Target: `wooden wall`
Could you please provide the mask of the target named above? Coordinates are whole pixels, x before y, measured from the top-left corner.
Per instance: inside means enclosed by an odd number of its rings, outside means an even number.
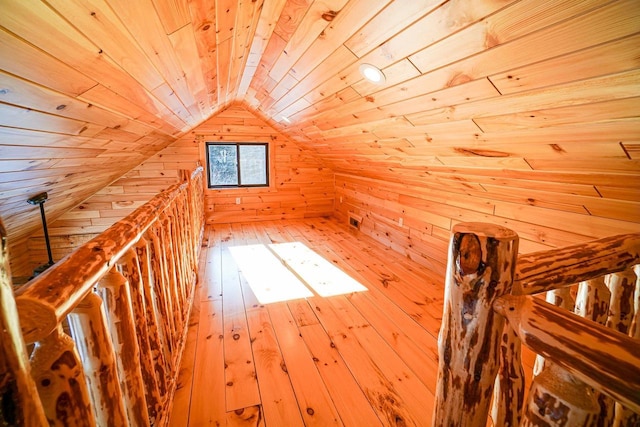
[[[516,231],[520,237],[520,254],[573,244],[607,236],[640,231],[638,204],[622,198],[636,193],[624,188],[634,185],[622,175],[614,176],[600,175],[599,179],[584,175],[565,175],[565,182],[544,182],[528,181],[530,189],[521,188],[527,181],[487,176],[479,178],[482,184],[474,184],[453,180],[440,180],[435,183],[420,178],[417,172],[413,177],[408,174],[387,174],[383,180],[356,174],[336,172],[336,215],[347,224],[350,213],[362,218],[360,231],[414,260],[435,269],[445,269],[448,242],[453,225],[459,222],[488,222],[502,225]],[[594,179],[601,182],[619,180],[619,199],[605,201],[599,194],[599,187],[587,183]]]
[[[153,156],[49,225],[53,258],[57,261],[143,204],[156,194],[178,181],[180,170],[192,170],[201,162],[205,165],[204,142],[216,140],[253,142],[251,141],[270,142],[271,167],[271,184],[269,188],[256,188],[215,190],[207,189],[205,193],[207,222],[230,222],[296,218],[314,216],[331,215],[333,208],[333,173],[313,157],[240,105],[234,105],[204,123],[157,154]],[[12,253],[14,276],[29,276],[35,267],[47,261],[45,241],[41,231],[30,238],[22,251]],[[240,203],[236,204],[236,198],[240,198]]]
[[[295,143],[285,137],[239,104],[231,107],[192,131],[190,135],[200,141],[200,160],[205,166],[204,146],[207,141],[256,142],[268,142],[271,161],[270,184],[268,188],[220,189],[206,189],[205,194],[205,214],[207,222],[233,222],[299,218],[328,215],[332,215],[334,192],[333,172],[327,168],[307,150],[303,150]]]

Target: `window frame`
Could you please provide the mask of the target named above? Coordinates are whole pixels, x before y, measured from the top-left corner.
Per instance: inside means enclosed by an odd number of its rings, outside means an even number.
[[[230,189],[251,188],[270,187],[270,156],[269,143],[263,142],[238,142],[216,141],[207,141],[205,145],[205,153],[207,169],[207,187],[210,189]],[[236,149],[237,169],[238,184],[228,185],[213,185],[212,182],[209,146],[217,146],[215,145],[235,146]],[[266,184],[242,184],[241,181],[242,177],[241,170],[241,162],[240,147],[243,146],[263,146],[265,149],[265,172]]]

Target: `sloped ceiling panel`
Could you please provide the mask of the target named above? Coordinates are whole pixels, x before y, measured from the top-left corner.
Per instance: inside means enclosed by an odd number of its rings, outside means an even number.
[[[237,96],[256,29],[268,40],[268,25],[259,25],[263,3],[259,1],[65,0],[41,1],[2,0],[0,18],[0,212],[12,241],[20,240],[41,228],[38,208],[26,203],[30,196],[46,190],[50,195],[45,205],[48,219],[53,220],[113,181],[221,109]]]
[[[0,212],[14,241],[40,228],[37,210],[25,200],[39,191],[49,191],[48,214],[54,219],[232,102],[241,101],[279,130],[315,152],[335,171],[397,182],[411,182],[461,194],[472,193],[528,205],[538,203],[561,204],[564,197],[589,196],[585,213],[637,222],[640,164],[640,4],[635,0],[606,1],[534,0],[133,0],[1,0],[0,27]],[[384,86],[366,82],[357,69],[365,62],[381,68],[387,78]]]

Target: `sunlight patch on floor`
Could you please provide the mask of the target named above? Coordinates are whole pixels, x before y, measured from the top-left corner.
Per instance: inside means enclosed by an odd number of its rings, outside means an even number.
[[[237,246],[228,248],[236,262],[239,269],[247,281],[260,303],[265,304],[309,297],[314,295],[265,245],[260,245]]]
[[[298,242],[272,244],[268,247],[293,271],[309,286],[319,295],[323,297],[346,294],[356,292],[366,291],[367,288],[352,278],[332,263],[315,252],[302,243]]]
[[[311,289],[319,296],[326,297],[364,291],[368,289],[352,278],[330,262],[300,242],[272,244],[266,246],[261,244],[229,247],[229,249],[240,270],[261,304],[265,304],[310,297],[314,295]]]

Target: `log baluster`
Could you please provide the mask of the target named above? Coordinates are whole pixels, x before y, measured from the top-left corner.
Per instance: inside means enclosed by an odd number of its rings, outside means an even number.
[[[545,298],[547,302],[556,306],[560,307],[569,311],[573,311],[575,306],[575,301],[571,293],[570,287],[563,287],[547,291]],[[544,357],[540,355],[536,355],[536,357],[533,372],[534,377],[541,373],[545,365],[545,361]]]
[[[46,420],[43,408],[37,396],[37,390],[32,377],[25,344],[20,329],[17,309],[13,293],[9,260],[7,235],[1,220],[0,222],[0,409],[0,425],[46,425]]]
[[[438,341],[439,353],[439,365],[433,422],[434,426],[462,425],[467,426],[485,426],[489,409],[489,405],[498,369],[498,352],[505,319],[493,311],[492,304],[495,299],[510,292],[518,249],[518,236],[512,231],[495,225],[475,223],[461,223],[455,225],[450,243],[446,278],[443,320]]]
[[[130,426],[150,426],[150,418],[147,412],[147,405],[140,362],[140,354],[135,325],[145,316],[134,316],[132,309],[131,296],[127,279],[120,273],[113,269],[101,279],[97,290],[103,301],[109,329],[114,348],[118,370],[118,375]]]
[[[156,422],[161,410],[162,397],[166,390],[166,368],[164,356],[155,323],[155,314],[152,304],[150,308],[145,296],[146,290],[143,282],[141,268],[136,251],[130,250],[119,260],[118,267],[122,275],[128,280],[135,323],[136,338],[140,352],[140,369],[144,387],[147,415],[152,425]]]
[[[578,295],[576,300],[575,313],[583,317],[591,320],[605,326],[608,317],[609,307],[611,297],[611,293],[606,285],[603,276],[592,280],[580,282],[578,290]]]
[[[552,423],[562,419],[566,420],[566,425],[588,425],[596,420],[600,411],[597,394],[590,390],[587,385],[562,368],[549,361],[545,361],[543,356],[537,354],[535,377],[529,391],[528,399],[523,416],[523,426],[529,426],[538,425],[538,423]],[[546,302],[571,312],[577,307],[570,286],[547,291]]]
[[[525,427],[544,426],[592,426],[596,424],[600,411],[600,406],[594,392],[583,382],[555,363],[548,363],[537,377],[532,382],[525,407],[521,426]]]
[[[636,288],[637,278],[632,267],[626,270],[605,276],[605,282],[611,293],[611,299],[607,321],[607,326],[625,334],[630,334],[633,319],[635,310],[634,303],[634,295]],[[615,426],[638,425],[633,423],[639,421],[640,416],[622,406],[620,403],[609,401],[606,410],[605,421],[610,422]]]
[[[184,201],[184,211],[185,231],[186,235],[184,243],[189,255],[189,264],[190,268],[189,270],[195,276],[198,270],[197,266],[196,253],[197,249],[195,245],[197,242],[197,235],[195,232],[195,226],[197,218],[195,217],[193,209],[193,187],[191,190],[185,194]]]
[[[169,286],[167,284],[168,280],[168,276],[165,272],[166,268],[163,252],[163,245],[159,236],[160,234],[155,223],[147,236],[149,243],[149,254],[151,262],[151,270],[154,278],[153,285],[153,289],[158,301],[158,305],[159,311],[158,316],[162,321],[162,332],[164,337],[165,359],[167,362],[168,372],[172,371],[172,356],[174,342],[173,337],[175,329],[175,320],[172,315],[173,309],[173,302]]]
[[[172,266],[167,269],[167,279],[166,286],[168,286],[173,300],[173,308],[171,315],[174,319],[175,328],[172,335],[172,344],[175,346],[184,325],[181,307],[183,307],[183,297],[178,282],[178,275],[176,269],[177,265],[173,245],[171,221],[168,214],[164,213],[159,217],[162,224],[160,231],[164,245],[165,266]]]
[[[640,264],[636,264],[633,268],[636,278],[633,307],[634,313],[629,332],[629,335],[633,337],[640,337]]]
[[[494,393],[491,414],[494,426],[515,427],[520,425],[523,407],[525,383],[524,370],[521,358],[521,342],[512,328],[506,323],[500,344],[500,366],[494,389]]]
[[[69,336],[64,333],[61,324],[54,331],[41,341],[37,342],[31,356],[32,373],[48,422],[47,424],[32,424],[36,425],[69,426],[96,426],[96,420],[91,407],[91,401],[81,361],[74,342]]]
[[[496,311],[506,317],[524,344],[536,352],[542,354],[590,386],[623,403],[633,410],[640,412],[640,396],[637,392],[640,388],[640,343],[621,333],[612,331],[604,326],[583,318],[535,298],[524,296],[504,296],[497,299],[493,306]]]
[[[69,315],[69,325],[80,355],[98,426],[115,426],[126,425],[127,419],[124,407],[122,393],[117,374],[113,345],[107,329],[107,323],[101,299],[94,292],[89,292]]]
[[[604,275],[591,280],[580,282],[576,302],[575,313],[580,316],[602,325],[606,324],[608,316],[611,293],[605,283]],[[596,391],[595,394],[600,407],[600,414],[597,423],[598,426],[610,425],[611,412],[613,407],[613,400],[600,392]]]
[[[137,263],[132,261],[129,265],[132,267],[128,273],[123,267],[123,272],[129,279],[135,296],[134,300],[137,305],[144,305],[145,312],[146,334],[140,333],[145,339],[145,348],[149,347],[150,363],[150,373],[154,373],[155,381],[161,397],[165,395],[167,386],[166,380],[170,367],[167,358],[166,338],[160,318],[162,302],[160,298],[156,293],[154,287],[154,280],[149,251],[149,242],[142,237],[136,247]],[[137,282],[134,271],[139,267],[140,284]]]
[[[185,266],[187,285],[187,296],[190,301],[191,299],[197,277],[197,272],[198,268],[194,243],[195,241],[195,235],[193,232],[193,219],[188,194],[185,194],[183,201],[183,239],[182,243],[183,251],[188,254],[188,256],[185,261]]]
[[[178,212],[179,198],[165,218],[169,237],[169,243],[171,247],[171,259],[174,273],[175,285],[179,299],[179,308],[178,312],[180,321],[181,328],[184,327],[185,318],[184,313],[184,309],[187,305],[187,292],[185,280],[184,263],[185,255],[181,250],[180,246],[181,236],[180,214]]]
[[[615,330],[623,333],[628,334],[631,324],[633,316],[633,296],[636,285],[636,276],[632,269],[628,269],[624,271],[610,274],[605,277],[605,282],[611,293],[611,301],[609,307],[609,314],[606,325]]]

